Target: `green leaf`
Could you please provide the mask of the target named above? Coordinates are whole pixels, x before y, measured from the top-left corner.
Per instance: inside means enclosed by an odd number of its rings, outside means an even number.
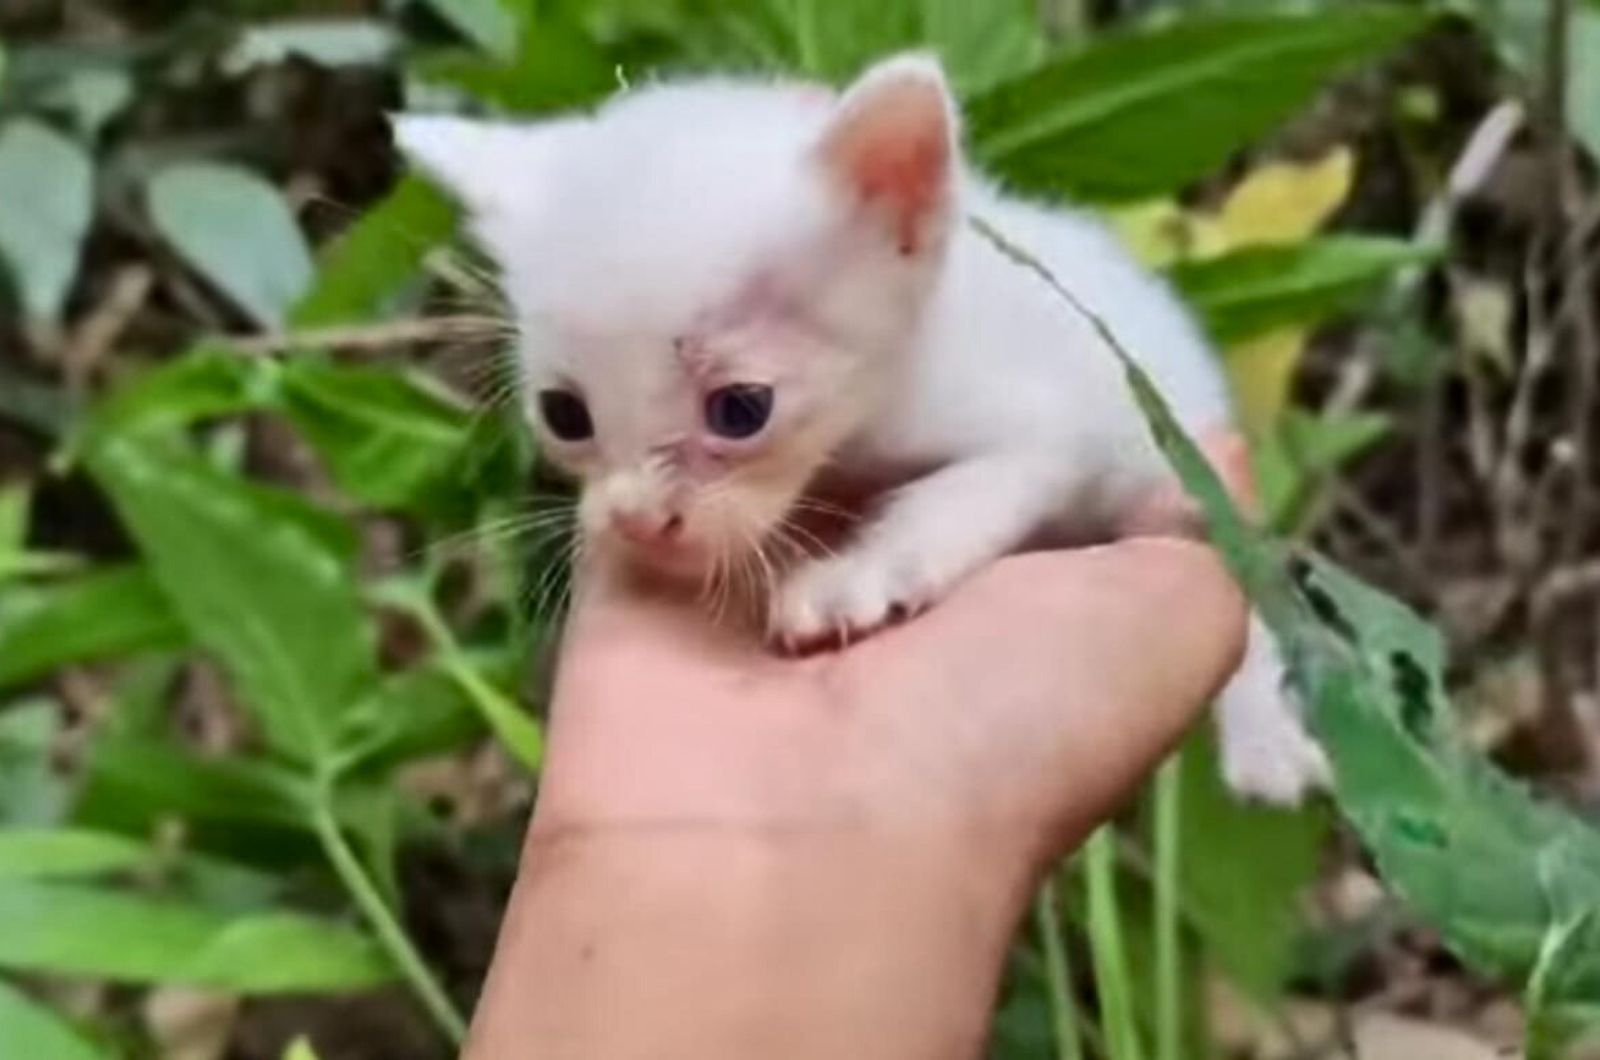
[[[17,120],[0,127],[0,263],[7,265],[24,312],[31,320],[52,321],[57,318],[77,273],[81,246],[93,215],[93,161],[78,144],[36,121]]]
[[[1299,408],[1285,409],[1275,431],[1256,439],[1252,449],[1255,475],[1267,524],[1286,533],[1292,530],[1321,482],[1387,435],[1393,429],[1390,417],[1381,413],[1315,414]]]
[[[259,66],[279,64],[296,55],[328,67],[382,64],[391,57],[400,43],[397,32],[391,25],[374,19],[352,18],[341,19],[318,18],[285,20],[248,26],[222,60],[223,71],[233,77],[238,77]]]
[[[179,357],[166,361],[111,391],[84,420],[67,446],[69,455],[77,456],[97,438],[112,438],[139,433],[157,433],[187,427],[196,421],[276,407],[278,399],[279,363],[269,358],[248,358],[217,344],[201,344]]]
[[[490,54],[501,59],[510,59],[515,55],[518,32],[517,21],[509,5],[499,0],[420,0],[424,4],[465,37]]]
[[[447,241],[456,226],[457,212],[450,199],[435,186],[416,176],[408,176],[324,252],[314,284],[294,308],[290,318],[297,329],[366,321],[378,315],[388,301],[415,277],[427,252]]]
[[[0,1042],[4,1043],[8,1055],[46,1060],[108,1060],[108,1055],[93,1047],[52,1010],[0,980]]]
[[[191,455],[123,439],[100,446],[90,456],[90,466],[148,559],[151,571],[195,639],[221,661],[275,749],[302,762],[327,763],[335,753],[334,738],[347,711],[377,683],[372,628],[358,600],[347,559],[317,528],[325,518],[290,494],[251,485],[219,471]]]
[[[91,142],[98,137],[107,122],[122,112],[134,100],[135,86],[130,72],[122,66],[105,63],[83,62],[64,70],[40,96],[38,105],[44,110],[60,113],[69,120],[75,132],[86,141]]]
[[[424,379],[394,369],[338,365],[305,358],[286,365],[283,380],[284,407],[293,423],[317,450],[341,488],[352,497],[376,508],[399,508],[416,500],[461,458],[470,419],[466,410]]]
[[[62,718],[56,704],[45,699],[31,699],[0,710],[0,824],[35,827],[53,825],[61,819],[69,794],[67,780],[55,770],[52,756],[61,734]]]
[[[1556,1060],[1575,1055],[1578,1046],[1600,1044],[1600,906],[1566,915],[1551,927],[1524,995],[1526,1012],[1525,1053],[1527,1060]]]
[[[314,270],[305,238],[281,193],[256,175],[240,167],[211,163],[185,163],[163,169],[150,181],[147,194],[152,221],[165,239],[203,276],[259,325],[274,330],[284,325],[290,308],[308,289]]]
[[[137,868],[152,861],[152,851],[146,845],[118,835],[83,829],[61,828],[0,828],[0,879],[94,876]]]
[[[352,715],[346,738],[350,767],[380,772],[400,762],[454,750],[483,734],[485,726],[468,695],[455,678],[435,666],[418,666],[387,676],[372,697],[362,703]]]
[[[1046,41],[1040,31],[1040,20],[1036,3],[1015,0],[999,3],[978,4],[965,0],[919,0],[922,25],[922,45],[936,49],[945,64],[957,93],[965,97],[1033,68],[1044,56]]]
[[[617,88],[616,66],[584,30],[562,19],[538,19],[528,25],[511,59],[452,54],[430,56],[414,63],[410,71],[423,81],[453,86],[480,101],[514,115],[533,115],[590,104]]]
[[[62,666],[141,652],[177,649],[187,644],[187,633],[147,571],[139,567],[117,567],[54,583],[0,587],[0,687],[38,678]]]
[[[1311,808],[1291,811],[1242,803],[1223,785],[1210,730],[1198,734],[1185,745],[1181,759],[1181,799],[1183,822],[1180,877],[1184,911],[1204,941],[1207,954],[1235,982],[1263,1001],[1275,996],[1290,971],[1300,928],[1299,899],[1315,878],[1329,824],[1326,815]]]
[[[132,832],[146,832],[157,816],[179,814],[192,821],[233,825],[244,823],[283,829],[305,829],[312,800],[308,782],[300,775],[276,764],[254,759],[230,758],[201,759],[166,743],[125,737],[98,739],[90,755],[84,792],[77,808],[76,820],[101,828]]]
[[[1211,336],[1220,344],[1230,344],[1282,325],[1312,323],[1351,306],[1397,267],[1430,259],[1433,253],[1403,241],[1362,236],[1333,236],[1292,245],[1244,249],[1218,258],[1178,264],[1168,274],[1203,319]]]
[[[1158,446],[1206,517],[1212,542],[1283,649],[1292,683],[1308,709],[1308,720],[1333,765],[1337,805],[1372,854],[1387,885],[1439,930],[1451,950],[1485,973],[1525,979],[1542,965],[1554,929],[1569,923],[1575,897],[1600,895],[1600,832],[1554,804],[1539,801],[1477,754],[1455,732],[1453,712],[1444,691],[1445,652],[1441,635],[1401,604],[1327,562],[1267,535],[1240,516],[1216,472],[1175,418],[1147,375],[1102,321],[1032,257],[980,223],[1001,250],[1037,274],[1088,318],[1122,362],[1127,381]],[[1591,973],[1590,990],[1600,986],[1599,966]]]
[[[1011,186],[1026,191],[1113,202],[1166,192],[1214,171],[1234,151],[1267,132],[1307,102],[1339,70],[1387,51],[1426,24],[1424,13],[1392,6],[1330,10],[1304,17],[1234,16],[1184,21],[1170,27],[1116,36],[979,95],[965,109],[977,157]]]
[[[390,963],[365,935],[331,921],[288,912],[233,914],[195,905],[73,883],[0,880],[0,966],[28,972],[90,977],[137,983],[170,983],[215,988],[245,994],[350,991],[382,985],[395,977]]]

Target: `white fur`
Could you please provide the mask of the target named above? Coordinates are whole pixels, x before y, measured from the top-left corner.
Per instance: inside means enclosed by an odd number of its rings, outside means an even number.
[[[871,69],[839,102],[811,87],[715,79],[647,87],[619,96],[597,114],[534,127],[488,127],[444,119],[400,118],[398,139],[415,160],[454,187],[474,213],[476,234],[499,261],[521,331],[529,391],[557,384],[581,391],[598,426],[594,440],[574,446],[546,437],[547,450],[585,480],[585,529],[600,538],[623,504],[683,514],[692,540],[723,551],[772,534],[801,492],[831,474],[892,484],[874,517],[838,557],[808,559],[789,572],[770,602],[773,635],[791,644],[862,633],[935,602],[978,566],[1039,537],[1069,540],[1113,536],[1137,504],[1170,479],[1111,355],[1082,316],[962,221],[978,214],[1040,259],[1137,354],[1188,429],[1210,429],[1230,419],[1225,383],[1200,330],[1163,283],[1140,269],[1094,219],[1009,198],[952,158],[944,169],[929,146],[960,137],[938,65],[913,55]],[[1326,766],[1286,699],[1270,636],[1257,623],[1246,660],[1220,701],[1225,775],[1239,791],[1286,803],[1326,777]],[[699,404],[707,388],[730,379],[775,383],[778,410],[762,441],[733,449],[703,435]],[[911,169],[915,189],[942,188],[930,201],[873,183]],[[916,221],[911,250],[895,249],[908,215]],[[753,275],[778,299],[746,298]]]

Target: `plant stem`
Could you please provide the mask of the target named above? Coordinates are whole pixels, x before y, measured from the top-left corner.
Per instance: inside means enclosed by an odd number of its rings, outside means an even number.
[[[1140,1060],[1142,1055],[1133,1008],[1133,991],[1127,956],[1122,936],[1116,886],[1116,837],[1113,825],[1102,825],[1085,844],[1085,867],[1088,897],[1089,936],[1109,1060]]]
[[[331,797],[324,790],[313,809],[314,829],[330,862],[374,931],[380,943],[394,961],[438,1026],[457,1048],[465,1040],[467,1024],[427,966],[344,837],[330,807]]]
[[[1154,790],[1153,840],[1155,867],[1154,894],[1154,937],[1156,972],[1156,1060],[1182,1060],[1182,1002],[1183,992],[1181,940],[1178,896],[1180,872],[1181,840],[1181,774],[1185,765],[1183,752],[1179,752],[1169,757],[1156,775]]]
[[[1054,1035],[1056,1042],[1058,1060],[1082,1060],[1082,1046],[1076,1001],[1073,994],[1072,981],[1062,937],[1062,930],[1057,906],[1056,877],[1053,872],[1045,878],[1036,900],[1035,913],[1044,953]]]

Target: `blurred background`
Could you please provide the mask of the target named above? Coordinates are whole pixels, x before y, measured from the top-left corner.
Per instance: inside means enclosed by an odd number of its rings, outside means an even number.
[[[1421,610],[1443,632],[1461,731],[1470,744],[1589,823],[1600,806],[1600,553],[1596,429],[1600,5],[1591,0],[1451,0],[1390,4],[1303,0],[0,0],[0,1056],[10,1060],[416,1060],[447,1056],[483,975],[537,783],[549,633],[561,610],[567,545],[539,504],[563,488],[544,474],[517,417],[496,282],[438,189],[400,173],[384,114],[404,108],[531,116],[587,105],[667,71],[763,70],[842,81],[875,56],[908,44],[938,48],[964,101],[972,158],[1020,192],[1092,207],[1184,292],[1216,340],[1250,435],[1268,520]],[[1331,805],[1291,813],[1237,807],[1217,783],[1208,733],[1196,734],[1150,796],[1100,838],[1116,901],[1070,864],[1017,938],[991,1048],[999,1060],[1092,1056],[1469,1058],[1556,1053],[1532,1026],[1555,975],[1463,961],[1388,887]],[[1126,961],[1106,962],[1107,926]]]

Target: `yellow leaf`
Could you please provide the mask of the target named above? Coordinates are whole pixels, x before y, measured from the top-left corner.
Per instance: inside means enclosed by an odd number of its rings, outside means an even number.
[[[1354,160],[1349,148],[1338,147],[1316,163],[1302,164],[1282,162],[1266,164],[1251,173],[1234,189],[1220,211],[1217,221],[1230,249],[1253,245],[1295,243],[1310,237],[1348,196],[1353,176]]]
[[[1185,211],[1171,200],[1156,200],[1111,211],[1107,215],[1107,220],[1136,259],[1147,268],[1160,269],[1180,261],[1215,256],[1227,247],[1217,223],[1208,216]]]
[[[1239,420],[1249,436],[1256,436],[1271,428],[1286,404],[1293,375],[1307,336],[1303,328],[1292,327],[1266,333],[1230,347],[1223,356]]]

